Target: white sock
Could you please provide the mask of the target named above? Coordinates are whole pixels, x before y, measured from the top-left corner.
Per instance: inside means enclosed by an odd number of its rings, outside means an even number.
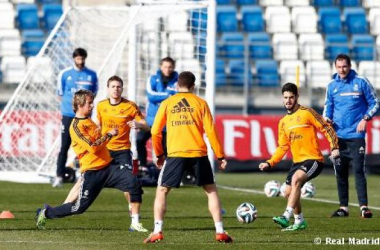
[[[349,212],[349,211],[348,207],[342,206],[339,208],[347,212]]]
[[[298,224],[300,224],[304,221],[303,214],[301,213],[298,215],[294,214],[294,218],[295,220],[294,224],[300,225]]]
[[[157,233],[162,232],[163,222],[162,220],[155,220],[154,225],[154,233]]]
[[[283,214],[283,216],[289,220],[293,213],[293,208],[288,206]]]
[[[360,210],[364,209],[362,208],[366,208],[368,207],[364,205],[360,207]],[[347,210],[348,210],[348,209],[347,208]]]
[[[216,233],[224,233],[223,222],[217,222],[215,223]]]
[[[132,220],[132,224],[139,224],[139,214],[132,214],[131,217]]]

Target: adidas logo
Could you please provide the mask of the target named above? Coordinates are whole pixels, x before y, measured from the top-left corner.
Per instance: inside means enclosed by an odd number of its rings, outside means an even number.
[[[184,98],[173,107],[175,108],[171,110],[171,113],[190,112],[193,112],[194,110],[189,104],[187,100]]]

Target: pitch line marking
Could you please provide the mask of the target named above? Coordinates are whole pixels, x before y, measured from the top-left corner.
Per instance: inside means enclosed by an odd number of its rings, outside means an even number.
[[[262,191],[253,189],[249,189],[239,188],[221,185],[218,185],[218,188],[235,191],[258,194],[266,194]],[[338,204],[339,206],[339,202],[326,199],[312,198],[303,198],[301,199],[312,201],[324,203],[334,204]],[[375,210],[379,210],[380,212],[380,207],[368,206],[370,209]],[[349,206],[358,207],[359,207],[359,204],[355,203],[349,203]]]

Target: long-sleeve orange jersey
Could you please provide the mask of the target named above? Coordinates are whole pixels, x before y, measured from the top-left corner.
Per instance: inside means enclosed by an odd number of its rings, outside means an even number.
[[[119,132],[118,135],[114,136],[107,145],[108,150],[117,151],[131,148],[130,135],[130,128],[126,123],[133,120],[139,121],[145,118],[135,103],[126,99],[122,98],[121,102],[117,104],[111,104],[109,98],[99,102],[97,106],[97,118],[102,130],[102,135],[114,128],[117,128]]]
[[[88,170],[93,170],[100,169],[106,167],[110,163],[112,159],[106,146],[110,138],[106,135],[102,137],[99,127],[89,118],[77,118],[75,117],[72,122],[70,128],[70,136],[72,141],[71,145],[74,151],[77,155],[79,160],[80,166],[80,171],[84,172]]]
[[[224,153],[219,140],[213,120],[212,116],[206,101],[191,93],[180,92],[170,97],[161,103],[157,113],[151,130],[154,152],[158,157],[164,153],[162,146],[162,130],[166,125],[167,133],[167,146],[168,156],[173,157],[201,157],[207,155],[207,147],[203,137],[204,133],[206,133],[217,159],[224,158]]]
[[[309,160],[325,161],[319,147],[317,134],[317,130],[323,133],[328,140],[330,144],[331,149],[338,149],[338,139],[333,129],[317,112],[310,108],[300,106],[294,113],[288,114],[281,119],[278,126],[278,146],[275,152],[272,156],[270,160],[267,161],[272,167],[282,160],[282,159],[290,147],[294,163],[298,163]]]

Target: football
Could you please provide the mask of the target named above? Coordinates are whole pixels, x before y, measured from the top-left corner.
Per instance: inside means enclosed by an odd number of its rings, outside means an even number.
[[[311,198],[315,196],[316,190],[316,189],[313,183],[309,182],[306,182],[301,189],[301,197],[304,198]]]
[[[279,196],[280,192],[280,189],[281,185],[278,181],[274,180],[270,180],[272,181],[269,181],[265,184],[264,189],[265,195],[268,197],[274,197]]]
[[[243,202],[245,203],[240,204],[236,210],[236,215],[239,222],[244,223],[250,223],[254,221],[257,217],[257,210],[255,206],[251,203],[247,202]]]
[[[281,186],[280,188],[280,192],[281,196],[285,197],[286,183],[285,181]]]

